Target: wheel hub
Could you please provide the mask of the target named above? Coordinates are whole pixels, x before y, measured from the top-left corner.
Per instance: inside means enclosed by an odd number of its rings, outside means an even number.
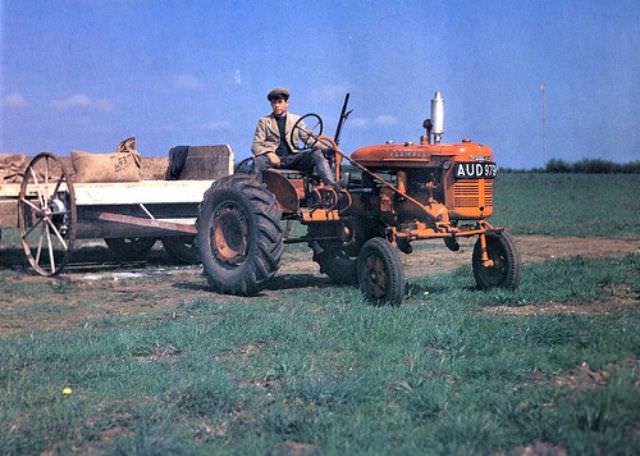
[[[386,281],[386,275],[383,261],[375,255],[372,255],[367,258],[365,263],[366,271],[365,277],[366,277],[367,290],[372,297],[379,299],[385,295]]]
[[[504,259],[500,253],[496,252],[492,252],[489,256],[489,258],[486,262],[482,261],[482,265],[484,268],[484,273],[486,278],[492,283],[496,285],[499,285],[503,278],[506,272],[505,269],[505,263]]]
[[[223,262],[229,264],[236,265],[242,262],[246,256],[247,252],[248,239],[248,225],[247,220],[242,211],[234,202],[228,202],[220,205],[214,214],[213,223],[212,244],[216,257]]]

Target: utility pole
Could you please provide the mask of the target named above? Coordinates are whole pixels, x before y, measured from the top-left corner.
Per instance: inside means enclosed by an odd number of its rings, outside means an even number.
[[[543,81],[540,85],[541,96],[542,108],[542,119],[543,141],[543,167],[546,167],[547,161],[547,136],[546,123],[545,100],[545,84]]]

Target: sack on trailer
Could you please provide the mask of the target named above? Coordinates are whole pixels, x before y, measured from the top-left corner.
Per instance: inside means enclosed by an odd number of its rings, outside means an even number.
[[[22,173],[26,164],[26,157],[22,154],[0,154],[0,183],[16,183],[22,181]]]
[[[76,182],[92,182],[96,183],[107,182],[136,182],[141,180],[141,157],[135,147],[135,137],[130,137],[119,143],[116,153],[94,153],[86,152],[74,149],[71,153],[71,159],[74,170]]]

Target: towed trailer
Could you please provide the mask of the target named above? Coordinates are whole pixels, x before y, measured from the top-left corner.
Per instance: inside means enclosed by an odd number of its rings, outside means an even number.
[[[0,185],[0,228],[16,228],[16,218],[21,243],[30,264],[37,273],[44,276],[52,276],[61,272],[71,257],[76,240],[103,238],[116,255],[122,258],[133,258],[150,250],[156,239],[160,238],[169,254],[186,264],[198,262],[197,250],[193,242],[196,234],[195,222],[203,195],[214,180],[148,180],[137,182],[97,183],[74,183],[71,175],[60,159],[51,153],[43,152],[32,159],[25,169],[21,183]],[[11,215],[10,206],[15,211]]]

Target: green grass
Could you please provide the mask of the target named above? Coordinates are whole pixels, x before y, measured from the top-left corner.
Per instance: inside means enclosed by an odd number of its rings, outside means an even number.
[[[541,234],[561,236],[599,236],[616,237],[640,235],[640,201],[637,196],[640,189],[640,175],[615,174],[609,175],[521,173],[500,174],[494,183],[495,215],[491,219],[492,223],[507,226],[514,234]]]
[[[214,294],[197,300],[186,295],[175,311],[147,309],[142,314],[84,320],[63,330],[39,330],[37,325],[14,335],[0,334],[0,454],[38,454],[47,450],[83,454],[94,451],[116,454],[278,454],[286,441],[310,444],[321,454],[487,454],[512,451],[536,442],[565,449],[570,454],[639,454],[640,443],[640,254],[600,259],[571,258],[524,266],[522,286],[516,291],[476,292],[469,266],[448,274],[410,279],[406,303],[401,308],[376,308],[364,304],[357,290],[347,287],[293,290],[242,300]],[[503,174],[496,181],[494,224],[504,224],[517,234],[638,237],[640,205],[635,198],[640,182],[639,175],[577,175]],[[3,308],[4,319],[34,321],[74,314],[79,306],[48,302],[47,296],[75,295],[79,282],[14,280],[25,273],[0,269],[0,297],[34,297],[30,305]],[[581,315],[563,314],[513,316],[487,312],[499,306],[516,309],[564,304],[580,309],[615,299],[637,303],[622,310]],[[604,380],[571,387],[557,380],[574,378],[584,361],[592,372],[607,371]],[[150,301],[166,298],[153,287],[162,277],[128,279],[128,283],[147,285],[138,295]],[[13,246],[9,254],[21,258],[15,230],[3,230],[2,247]],[[95,299],[106,302],[122,299],[108,290],[96,290]],[[20,264],[4,250],[0,264]],[[72,395],[62,395],[65,386],[74,389]]]
[[[525,266],[522,287],[516,291],[476,292],[469,267],[444,275],[410,280],[410,297],[401,308],[377,308],[363,304],[356,289],[335,287],[291,292],[240,301],[219,295],[185,300],[175,311],[148,317],[105,318],[59,331],[37,332],[0,337],[0,454],[37,454],[45,450],[82,453],[93,450],[119,454],[266,454],[286,442],[311,443],[321,454],[486,454],[509,451],[539,441],[566,449],[571,454],[636,454],[640,449],[640,313],[636,307],[616,312],[579,315],[511,316],[481,312],[497,305],[515,307],[553,302],[580,306],[611,299],[625,289],[625,299],[638,301],[640,294],[640,254],[621,258],[593,259],[577,258]],[[603,383],[576,389],[560,385],[554,380],[569,375],[585,361],[593,371],[606,370],[609,375]],[[63,396],[64,387],[71,387],[74,394]]]

